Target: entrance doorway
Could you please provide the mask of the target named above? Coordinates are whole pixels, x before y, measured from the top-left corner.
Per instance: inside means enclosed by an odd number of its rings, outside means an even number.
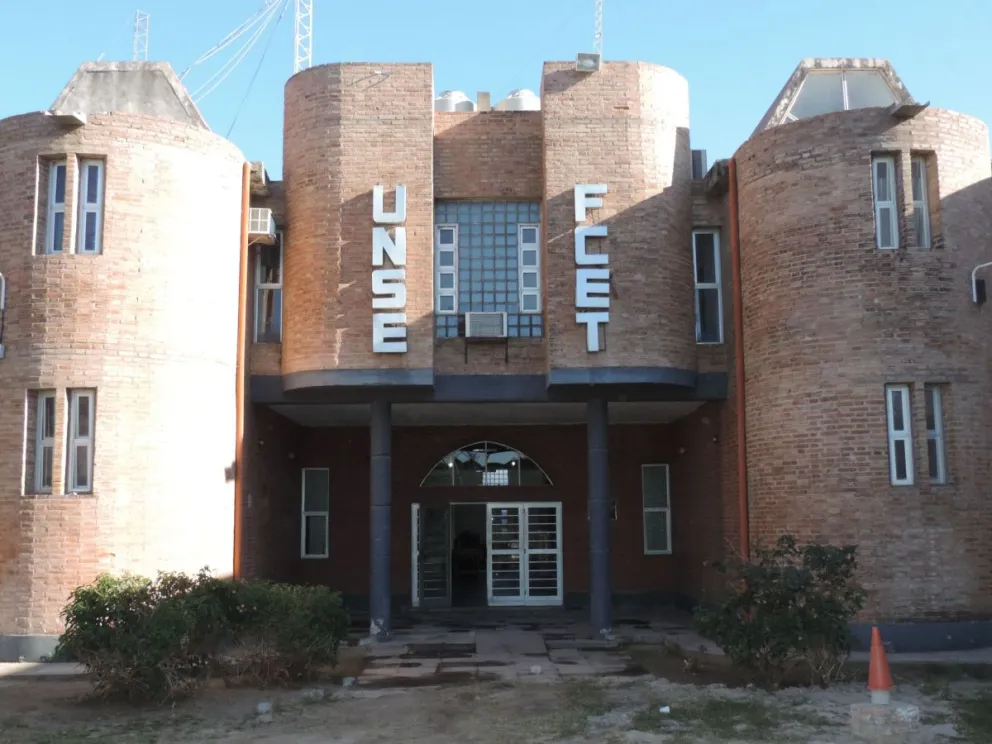
[[[483,606],[559,606],[563,601],[561,503],[534,502],[530,503],[452,503],[434,506],[414,504],[412,508],[412,598],[414,607]]]

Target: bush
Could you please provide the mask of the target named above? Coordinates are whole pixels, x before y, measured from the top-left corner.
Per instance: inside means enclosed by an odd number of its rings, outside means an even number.
[[[784,535],[772,549],[758,546],[750,560],[733,559],[716,567],[727,580],[730,596],[720,604],[698,608],[695,617],[697,628],[717,643],[734,663],[752,669],[765,683],[778,684],[789,669],[798,665],[806,667],[814,683],[824,685],[835,679],[850,652],[852,640],[849,623],[863,606],[866,594],[855,581],[856,546],[837,547],[817,544],[798,546],[794,537]]]
[[[217,666],[228,672],[224,650],[252,645],[266,649],[264,670],[257,663],[247,665],[255,681],[265,684],[275,681],[289,682],[309,675],[317,664],[332,663],[349,624],[338,594],[325,587],[300,587],[262,582],[226,581],[212,577],[205,569],[195,576],[164,572],[154,581],[138,576],[100,576],[93,585],[76,588],[62,614],[66,625],[55,654],[70,657],[87,666],[93,678],[96,693],[101,696],[123,696],[132,701],[162,701],[188,695],[197,689]]]

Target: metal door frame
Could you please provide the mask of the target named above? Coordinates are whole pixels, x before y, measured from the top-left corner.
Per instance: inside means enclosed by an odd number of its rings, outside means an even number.
[[[563,556],[562,533],[562,502],[487,502],[487,596],[488,606],[559,606],[563,604]],[[529,511],[531,507],[554,508],[556,516],[556,550],[542,549],[534,552],[545,555],[556,554],[557,596],[530,598],[529,593],[529,561],[527,560],[529,535]],[[519,594],[515,597],[493,597],[493,577],[492,518],[494,509],[517,509],[520,527],[519,529],[518,550],[498,550],[498,555],[518,555],[519,575]]]

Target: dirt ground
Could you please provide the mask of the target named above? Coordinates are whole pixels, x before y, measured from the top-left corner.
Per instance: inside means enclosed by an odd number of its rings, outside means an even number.
[[[280,744],[365,744],[401,741],[410,744],[519,744],[523,742],[566,742],[572,744],[719,744],[856,744],[849,732],[849,704],[867,700],[864,681],[849,681],[827,689],[789,688],[775,692],[709,682],[708,676],[685,668],[681,675],[658,676],[684,662],[642,650],[632,655],[643,674],[604,677],[493,679],[483,676],[442,685],[407,687],[395,685],[374,689],[333,685],[310,688],[321,691],[228,689],[214,684],[194,700],[167,707],[140,709],[88,700],[86,681],[0,682],[0,742],[31,744],[102,742],[138,743],[244,741]],[[948,742],[992,743],[992,681],[975,678],[958,669],[908,671],[894,698],[920,705],[923,725],[918,742],[929,744]],[[257,714],[259,702],[272,703],[271,721]]]

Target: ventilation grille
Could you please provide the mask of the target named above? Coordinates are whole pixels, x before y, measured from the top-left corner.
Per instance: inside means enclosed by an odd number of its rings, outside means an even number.
[[[467,338],[483,338],[498,339],[507,337],[507,314],[503,312],[467,312],[465,316],[465,334]]]

